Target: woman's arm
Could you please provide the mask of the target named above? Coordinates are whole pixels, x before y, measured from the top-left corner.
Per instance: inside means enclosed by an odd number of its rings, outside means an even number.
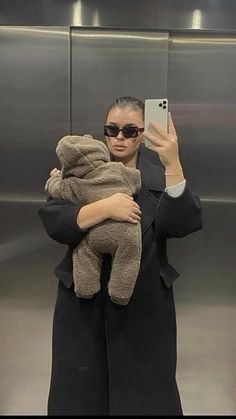
[[[165,191],[162,195],[159,205],[156,220],[157,234],[162,233],[166,238],[183,237],[203,228],[202,220],[202,213],[201,202],[198,196],[192,193],[187,183],[186,184],[183,193],[177,197],[172,197]]]
[[[168,131],[164,130],[157,122],[150,125],[154,129],[155,135],[145,131],[143,135],[151,141],[153,150],[157,152],[161,161],[165,168],[166,189],[162,194],[158,208],[156,219],[156,224],[157,234],[163,234],[166,238],[177,237],[183,237],[202,228],[202,216],[201,203],[199,197],[191,192],[186,181],[183,192],[179,195],[179,191],[175,191],[172,197],[170,192],[185,181],[182,168],[180,161],[179,154],[178,140],[170,112],[168,114]]]
[[[83,206],[64,200],[54,200],[50,197],[45,205],[40,208],[38,212],[47,233],[51,238],[59,242],[73,246],[77,245],[85,236],[89,228],[109,218],[118,221],[127,221],[133,223],[138,223],[140,220],[140,215],[141,213],[138,204],[134,201],[132,197],[122,193],[116,193],[110,197],[94,202],[94,203]]]

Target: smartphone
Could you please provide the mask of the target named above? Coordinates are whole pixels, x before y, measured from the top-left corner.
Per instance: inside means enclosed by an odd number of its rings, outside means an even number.
[[[145,127],[145,131],[149,131],[151,133],[155,131],[149,126],[150,121],[151,122],[156,122],[161,125],[161,127],[165,129],[167,132],[168,124],[168,99],[166,98],[162,98],[160,99],[146,99],[145,102],[145,118],[144,123]],[[149,141],[149,140],[145,138],[145,146],[148,147],[153,144]]]

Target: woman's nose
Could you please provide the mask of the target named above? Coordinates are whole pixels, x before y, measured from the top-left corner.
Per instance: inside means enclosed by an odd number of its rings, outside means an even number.
[[[117,135],[117,139],[121,140],[125,140],[123,136],[122,131],[119,131],[119,134]]]

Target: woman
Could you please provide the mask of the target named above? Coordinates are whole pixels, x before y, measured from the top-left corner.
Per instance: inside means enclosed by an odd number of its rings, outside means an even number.
[[[52,371],[48,405],[48,415],[183,415],[176,379],[176,322],[172,283],[178,276],[177,271],[167,262],[166,239],[173,237],[183,237],[202,228],[200,199],[191,192],[184,177],[178,151],[178,144],[175,130],[170,113],[167,133],[157,124],[151,124],[155,134],[143,131],[144,105],[140,100],[132,97],[123,97],[118,99],[108,108],[104,129],[108,148],[114,160],[123,162],[127,166],[138,168],[141,172],[142,186],[140,191],[134,199],[124,194],[120,193],[81,208],[72,202],[50,200],[38,211],[47,232],[53,239],[69,246],[65,257],[55,271],[59,281],[57,300],[54,313],[53,336]],[[83,238],[90,227],[108,218],[133,223],[141,223],[142,233],[142,253],[140,270],[132,298],[127,306],[118,306],[111,301],[107,293],[107,285],[111,264],[110,255],[104,255],[101,277],[102,289],[92,300],[83,300],[76,297],[73,288],[72,265],[72,250]],[[147,149],[142,142],[146,136],[152,143],[152,150]],[[55,174],[59,170],[55,169],[50,174]]]

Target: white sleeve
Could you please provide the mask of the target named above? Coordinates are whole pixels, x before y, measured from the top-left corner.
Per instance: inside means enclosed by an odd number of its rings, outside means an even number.
[[[165,191],[172,197],[176,197],[180,196],[183,192],[185,188],[186,182],[185,178],[184,180],[180,182],[175,185],[171,186],[165,188]]]

